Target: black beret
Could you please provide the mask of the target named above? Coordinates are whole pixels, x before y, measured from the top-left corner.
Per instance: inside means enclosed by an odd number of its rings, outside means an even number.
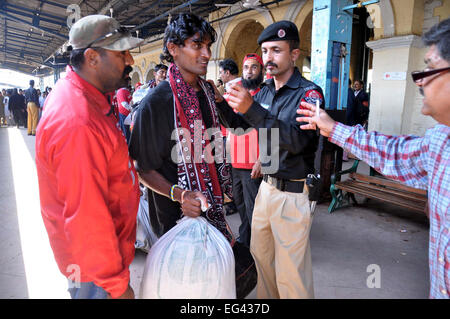
[[[284,20],[282,21],[276,22],[270,25],[262,31],[257,41],[260,46],[264,42],[270,41],[293,40],[299,41],[299,33],[297,28],[295,24],[289,21]]]

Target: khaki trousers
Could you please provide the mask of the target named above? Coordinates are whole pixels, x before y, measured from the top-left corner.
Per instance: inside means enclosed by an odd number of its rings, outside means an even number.
[[[307,188],[306,184],[303,193],[292,193],[280,191],[263,180],[260,186],[255,202],[251,231],[251,252],[255,260],[258,275],[257,284],[257,298],[266,299],[275,299],[314,298],[312,266],[309,236],[312,220]]]
[[[33,102],[28,102],[27,107],[28,117],[27,126],[28,130],[28,134],[36,134],[36,128],[38,123],[39,107]]]

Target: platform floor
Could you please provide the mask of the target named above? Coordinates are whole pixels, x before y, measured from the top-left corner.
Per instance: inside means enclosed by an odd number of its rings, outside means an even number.
[[[429,287],[428,256],[428,221],[425,215],[405,210],[395,206],[371,200],[359,206],[340,209],[331,215],[327,213],[327,204],[318,205],[311,232],[311,241],[315,296],[320,299],[351,298],[427,298]],[[12,127],[8,128],[2,127],[0,131],[0,298],[69,298],[67,291],[67,280],[60,273],[54,260],[40,214],[38,186],[34,161],[34,149],[35,137],[28,136],[25,129]],[[138,295],[146,254],[138,250],[131,266],[131,284]],[[240,221],[238,213],[227,217],[233,231],[237,233]],[[377,281],[372,281],[375,271],[379,270],[380,278],[379,287],[369,288]],[[360,170],[368,172],[368,167],[362,163]],[[254,290],[247,298],[255,298],[256,294]],[[351,166],[351,162],[344,163],[344,167]],[[360,202],[365,202],[363,198],[357,197]]]

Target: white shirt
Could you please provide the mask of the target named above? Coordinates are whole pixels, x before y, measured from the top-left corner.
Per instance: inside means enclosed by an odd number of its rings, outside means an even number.
[[[39,97],[39,102],[41,109],[44,105],[45,99],[42,95],[40,96]]]

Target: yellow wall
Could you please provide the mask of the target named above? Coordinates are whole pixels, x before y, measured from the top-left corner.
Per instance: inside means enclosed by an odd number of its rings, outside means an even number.
[[[393,0],[391,2],[393,9],[395,17],[396,35],[404,35],[413,34],[420,35],[421,33],[423,21],[423,14],[424,0]]]
[[[423,68],[423,56],[427,49],[421,48],[418,43],[424,30],[437,22],[450,17],[450,0],[385,0],[383,9],[377,5],[368,6],[367,10],[376,21],[373,41],[387,41],[387,47],[373,51],[373,78],[371,103],[370,128],[393,134],[423,134],[426,129],[435,124],[433,120],[420,114],[422,99],[418,94],[415,85],[411,82],[409,73],[413,70]],[[218,40],[213,46],[213,55],[208,67],[207,79],[218,79],[218,62],[226,58],[233,58],[241,69],[242,59],[246,53],[254,52],[261,53],[256,40],[262,30],[274,21],[289,19],[295,23],[299,30],[301,41],[301,56],[297,62],[297,66],[301,67],[305,58],[311,54],[311,15],[313,8],[313,0],[282,1],[276,5],[270,5],[270,12],[260,12],[252,10],[212,24],[218,34]],[[144,77],[149,73],[154,65],[160,63],[159,56],[162,51],[162,40],[144,46],[139,54],[134,54],[136,74],[140,76],[140,83],[145,81]],[[407,79],[399,82],[386,82],[383,78],[384,73],[394,71],[407,73]],[[215,20],[223,16],[228,11],[234,13],[242,10],[237,4],[232,8],[222,8],[209,15],[209,21]],[[418,38],[406,46],[397,44],[397,37],[401,39],[414,35]],[[392,26],[386,22],[390,19]]]
[[[434,9],[434,14],[435,16],[439,16],[440,20],[440,21],[450,18],[450,0],[443,0],[441,6]]]

